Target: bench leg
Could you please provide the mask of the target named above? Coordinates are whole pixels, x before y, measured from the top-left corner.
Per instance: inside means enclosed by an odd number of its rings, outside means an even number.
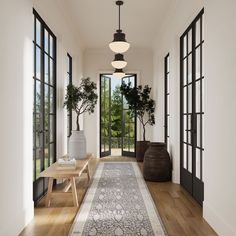
[[[88,183],[90,180],[90,175],[89,170],[89,166],[87,164],[86,170],[88,179]]]
[[[67,185],[66,183],[66,185],[63,190],[63,192],[68,192],[71,186],[71,182],[69,178]]]
[[[53,178],[50,177],[48,181],[48,188],[46,198],[46,202],[45,203],[46,207],[50,207],[51,196],[53,185]]]
[[[75,178],[73,177],[71,178],[70,179],[71,184],[73,199],[75,208],[76,207],[78,207],[78,200],[76,186]]]

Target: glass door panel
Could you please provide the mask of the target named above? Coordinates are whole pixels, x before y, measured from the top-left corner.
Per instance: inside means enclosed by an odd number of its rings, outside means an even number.
[[[34,48],[34,67],[33,82],[34,86],[33,89],[34,93],[33,114],[33,181],[33,191],[34,189],[33,198],[36,203],[43,195],[47,188],[47,181],[40,177],[40,173],[54,162],[56,158],[56,116],[55,112],[56,98],[56,81],[55,77],[56,65],[56,54],[49,55],[49,51],[51,50],[56,53],[56,38],[35,10],[34,11],[34,38],[33,42]],[[49,84],[49,78],[53,75],[53,83]],[[49,34],[52,39],[52,43],[49,45]],[[52,61],[52,65],[50,66],[50,61]]]
[[[108,156],[111,154],[111,127],[110,109],[111,103],[111,81],[110,77],[105,76],[101,74],[100,81],[100,155],[101,157]]]
[[[201,205],[204,197],[204,186],[202,173],[203,165],[203,154],[204,150],[203,145],[203,118],[204,114],[203,101],[203,84],[204,80],[203,63],[203,47],[204,43],[203,34],[203,16],[204,10],[202,10],[186,31],[181,38],[181,92],[181,146],[180,144],[181,152],[181,185],[186,188]]]
[[[130,156],[135,157],[136,137],[136,119],[132,117],[131,116],[129,112],[129,108],[126,100],[123,95],[122,101],[123,99],[122,126],[122,156]],[[131,83],[131,87],[135,87],[136,85],[136,75],[131,75],[124,77],[121,82],[125,82],[127,84]]]

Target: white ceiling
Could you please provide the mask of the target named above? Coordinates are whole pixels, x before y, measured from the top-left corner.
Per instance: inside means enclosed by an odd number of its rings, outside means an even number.
[[[74,28],[78,29],[78,34],[85,48],[103,48],[107,47],[109,42],[113,40],[113,34],[118,27],[118,8],[115,4],[115,0],[61,0],[61,3],[65,12],[74,24]],[[156,37],[163,18],[167,12],[173,0],[124,0],[124,4],[121,8],[121,27],[124,33],[126,33],[126,39],[131,43],[132,47],[139,48],[152,48],[154,40]]]

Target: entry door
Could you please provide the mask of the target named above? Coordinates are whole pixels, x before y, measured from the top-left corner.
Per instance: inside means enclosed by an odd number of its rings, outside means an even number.
[[[100,157],[108,156],[111,155],[111,117],[110,113],[111,105],[111,78],[101,74],[100,78]]]
[[[203,101],[204,89],[204,75],[203,54],[204,46],[203,23],[203,15],[204,11],[203,9],[181,37],[180,51],[181,67],[180,69],[181,73],[181,115],[180,113],[181,121],[181,135],[180,139],[181,143],[180,145],[181,153],[181,185],[202,205],[204,198],[203,166],[204,145],[203,138],[204,107]]]
[[[136,119],[135,117],[131,117],[129,113],[129,108],[126,100],[123,95],[122,99],[123,103],[122,120],[122,156],[128,156],[135,157],[136,145]],[[131,83],[132,88],[133,87],[136,87],[136,75],[131,75],[124,77],[121,82],[125,82],[127,84]]]
[[[43,195],[47,189],[47,180],[40,178],[40,173],[54,162],[56,158],[56,38],[35,10],[34,12],[34,39],[33,43],[34,47],[34,64],[33,87],[34,94],[33,107],[33,180],[34,178],[33,187],[33,198],[36,203]]]

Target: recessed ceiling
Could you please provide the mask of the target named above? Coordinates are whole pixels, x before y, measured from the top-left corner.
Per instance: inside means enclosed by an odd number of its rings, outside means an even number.
[[[78,31],[79,36],[85,48],[94,49],[108,47],[109,42],[113,40],[113,35],[118,27],[118,8],[115,4],[115,0],[60,0],[67,14],[71,19],[75,27]],[[131,43],[132,47],[139,48],[152,48],[153,44],[162,21],[169,7],[173,0],[124,0],[124,4],[121,8],[121,27],[124,33],[126,33],[126,39]]]

